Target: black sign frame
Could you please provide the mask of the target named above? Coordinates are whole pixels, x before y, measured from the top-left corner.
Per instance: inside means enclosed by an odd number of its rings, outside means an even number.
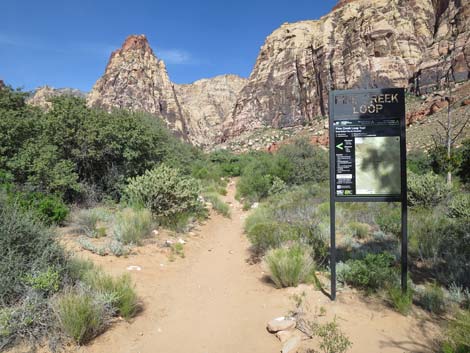
[[[406,152],[406,127],[405,104],[405,92],[403,88],[385,88],[381,89],[353,90],[335,90],[329,92],[329,124],[330,190],[330,261],[331,283],[331,301],[336,299],[336,225],[335,214],[336,202],[401,202],[401,284],[403,292],[407,292],[408,260],[407,204]],[[400,170],[401,178],[400,182],[401,190],[400,195],[355,195],[341,196],[337,195],[336,174],[336,165],[335,122],[367,120],[368,119],[399,119],[400,147]]]

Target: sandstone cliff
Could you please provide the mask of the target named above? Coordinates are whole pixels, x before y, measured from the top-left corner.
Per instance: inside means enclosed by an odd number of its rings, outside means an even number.
[[[176,95],[174,87],[168,76],[164,62],[155,56],[144,35],[131,35],[125,41],[122,47],[112,53],[104,74],[95,84],[87,99],[88,105],[109,110],[113,108],[122,108],[134,111],[143,111],[160,116],[170,129],[177,135],[187,139],[188,131]]]
[[[328,114],[328,90],[333,89],[380,87],[406,87],[415,92],[422,93],[440,87],[448,77],[452,81],[469,80],[470,60],[470,2],[458,0],[342,0],[333,12],[316,21],[304,21],[291,24],[285,23],[268,37],[261,49],[248,83],[241,92],[231,117],[224,124],[224,140],[240,135],[242,132],[264,127],[282,127],[299,125],[312,121],[316,116]]]
[[[191,84],[175,85],[176,94],[182,107],[183,114],[187,122],[190,140],[193,144],[201,146],[210,146],[218,139],[220,139],[222,132],[222,124],[232,114],[235,103],[239,93],[248,80],[235,75],[223,75],[208,79],[199,80]]]
[[[84,98],[86,97],[86,93],[81,91],[77,89],[67,88],[63,88],[57,89],[48,86],[44,86],[37,89],[33,94],[27,101],[28,104],[46,109],[50,108],[51,104],[50,100],[55,97],[63,95],[67,95],[79,97]]]
[[[178,135],[196,145],[203,146],[208,146],[221,137],[223,121],[231,115],[237,97],[246,80],[234,75],[224,75],[209,79],[203,79],[190,84],[178,85],[171,82],[163,61],[156,57],[144,35],[132,35],[127,38],[121,48],[112,53],[104,74],[95,84],[87,99],[88,105],[106,109],[121,108],[137,111],[142,111],[153,114],[160,118]]]

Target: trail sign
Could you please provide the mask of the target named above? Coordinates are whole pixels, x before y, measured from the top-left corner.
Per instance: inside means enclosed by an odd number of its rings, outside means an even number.
[[[404,88],[388,88],[386,89],[330,91],[329,102],[330,173],[330,212],[331,241],[330,254],[331,281],[331,296],[334,301],[336,294],[336,275],[335,202],[402,202],[402,288],[406,291],[407,265],[407,232],[406,175],[406,136],[405,105]]]

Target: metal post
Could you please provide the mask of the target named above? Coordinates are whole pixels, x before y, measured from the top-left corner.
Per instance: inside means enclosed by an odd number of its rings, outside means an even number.
[[[401,205],[401,229],[402,233],[401,242],[401,284],[403,293],[407,293],[408,277],[408,238],[407,215],[407,172],[406,153],[407,155],[406,146],[406,119],[402,116],[401,125],[401,192],[402,196]]]
[[[407,292],[408,263],[408,249],[407,218],[407,202],[405,197],[401,204],[401,227],[402,231],[401,248],[401,280],[402,292],[405,293]]]
[[[333,302],[336,298],[336,255],[335,232],[335,202],[334,197],[330,199],[330,264],[331,286],[331,293],[330,297]]]

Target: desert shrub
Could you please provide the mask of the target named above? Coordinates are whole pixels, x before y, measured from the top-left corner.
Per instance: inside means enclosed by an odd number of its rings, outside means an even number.
[[[323,353],[345,353],[352,345],[352,344],[348,337],[340,330],[338,325],[335,321],[323,324],[319,324],[316,328],[315,333],[320,339],[320,348]]]
[[[47,271],[48,268],[53,267],[60,272],[66,262],[66,258],[62,248],[55,242],[55,234],[49,229],[39,222],[32,216],[19,210],[12,205],[4,202],[0,199],[0,305],[7,305],[18,300],[24,295],[26,290],[24,280],[26,276]]]
[[[422,291],[418,292],[418,301],[419,305],[423,307],[426,310],[432,313],[437,314],[442,314],[445,310],[446,303],[444,294],[444,290],[436,283],[427,284]]]
[[[432,173],[428,173],[423,175],[417,175],[413,173],[408,173],[408,204],[411,206],[421,206],[430,208],[436,205],[446,197],[450,191],[450,187],[446,183],[443,178]]]
[[[311,254],[311,250],[304,245],[297,244],[293,246],[270,250],[266,255],[265,259],[269,272],[270,277],[274,284],[279,288],[283,287],[296,286],[300,283],[305,282],[310,276],[314,275],[315,266]]]
[[[446,338],[443,344],[443,353],[466,353],[470,351],[470,310],[463,310],[456,314],[455,319],[451,320],[449,324],[445,334]]]
[[[242,163],[243,156],[236,155],[229,151],[225,150],[216,150],[209,154],[209,158],[212,163],[218,165],[223,175],[228,176],[240,176],[241,171],[243,162]]]
[[[55,310],[59,323],[61,329],[74,340],[77,344],[81,344],[85,343],[95,336],[103,329],[104,323],[103,319],[104,313],[103,307],[97,302],[92,294],[86,291],[80,290],[71,290],[64,293],[57,298],[55,305]]]
[[[114,237],[120,242],[125,245],[130,244],[140,245],[143,239],[149,236],[153,227],[153,221],[151,212],[145,208],[139,209],[126,208],[118,213],[115,218],[114,227]]]
[[[436,267],[436,276],[442,284],[447,284],[454,283],[465,287],[470,288],[470,276],[467,275],[470,273],[470,261],[467,260],[470,258],[470,228],[466,219],[457,219],[443,224],[439,231],[441,235],[441,240],[439,244],[439,248],[438,255],[441,260]]]
[[[230,217],[230,209],[229,205],[222,200],[220,198],[217,194],[213,193],[207,193],[205,194],[204,195],[205,199],[212,204],[213,209],[218,213],[223,215],[226,217]]]
[[[450,301],[464,308],[469,309],[470,309],[470,291],[468,288],[464,288],[461,286],[454,284],[456,283],[451,283],[451,284],[448,289],[448,297]]]
[[[84,237],[79,237],[78,240],[79,245],[85,250],[87,250],[91,252],[100,256],[104,256],[108,254],[108,252],[106,246],[102,246],[93,244],[88,238]]]
[[[109,211],[104,208],[97,207],[95,208],[85,209],[81,209],[76,212],[73,216],[73,221],[75,225],[79,227],[81,231],[85,233],[89,237],[98,237],[98,230],[97,228],[98,222],[105,222],[110,219],[110,215]]]
[[[287,186],[285,182],[281,179],[275,176],[274,175],[272,182],[272,184],[269,190],[268,189],[268,194],[269,196],[276,195],[282,193],[287,190]]]
[[[47,294],[54,293],[58,291],[61,283],[61,276],[60,272],[56,269],[52,267],[48,267],[48,268],[42,271],[37,272],[33,273],[28,273],[24,278],[24,282],[31,287],[36,290],[43,292]]]
[[[410,247],[422,260],[431,262],[433,264],[437,264],[440,259],[440,251],[443,240],[442,232],[448,223],[448,219],[439,212],[436,212],[424,210],[417,210],[410,213],[409,229],[410,239]]]
[[[44,335],[52,332],[55,328],[55,321],[51,312],[48,298],[44,297],[43,293],[35,292],[31,292],[20,301],[11,306],[0,308],[0,350],[15,343],[18,339],[27,340],[33,344],[40,340]],[[56,335],[49,335],[50,341],[53,341]]]
[[[117,313],[126,319],[130,319],[138,311],[139,307],[138,299],[133,287],[130,276],[126,274],[115,278],[106,274],[98,268],[94,268],[83,274],[82,281],[89,286],[91,290],[97,293],[102,297],[107,298],[108,303],[115,309]]]
[[[117,257],[129,255],[131,252],[131,248],[128,246],[123,245],[120,241],[114,239],[109,242],[108,247],[109,252]]]
[[[380,207],[374,218],[375,221],[380,228],[384,233],[392,234],[399,237],[401,233],[401,213],[399,208],[395,207],[391,208],[388,204]]]
[[[391,304],[398,312],[406,316],[410,311],[412,307],[413,301],[413,291],[408,284],[407,291],[404,293],[400,285],[392,284],[388,289],[387,294],[388,292],[388,297]]]
[[[459,148],[460,160],[460,165],[457,171],[457,175],[459,176],[463,183],[468,184],[470,181],[470,138],[467,138],[467,139],[463,141],[461,147]]]
[[[183,244],[179,243],[175,243],[171,245],[171,252],[169,258],[170,261],[175,261],[177,255],[178,256],[181,258],[185,258],[184,248]]]
[[[54,224],[61,224],[66,218],[69,213],[69,209],[63,201],[59,197],[38,192],[24,192],[15,192],[10,194],[10,200],[25,211],[30,212],[43,222],[49,225]]]
[[[126,193],[132,202],[143,205],[151,210],[154,215],[164,218],[173,216],[179,213],[195,212],[202,206],[198,200],[199,186],[195,179],[182,175],[178,170],[162,164],[158,167],[151,170],[146,171],[143,175],[130,179],[126,189]]]
[[[253,247],[253,250],[258,254],[262,254],[270,249],[274,249],[279,247],[288,240],[293,240],[297,239],[297,234],[293,233],[291,228],[282,224],[270,221],[265,221],[267,222],[258,223],[249,228],[247,235]]]
[[[428,154],[420,150],[415,150],[407,153],[407,166],[410,171],[415,174],[422,175],[432,171],[432,161]]]
[[[386,252],[381,254],[367,254],[364,259],[360,260],[358,259],[346,261],[347,268],[344,269],[342,276],[344,281],[348,284],[368,291],[373,292],[386,287],[389,283],[393,283],[396,278],[396,273],[392,266],[394,262],[394,257]]]
[[[470,193],[460,193],[453,196],[448,206],[448,216],[452,218],[463,218],[469,220],[470,218]]]
[[[15,183],[30,185],[34,190],[49,193],[56,193],[67,201],[88,202],[88,191],[93,191],[93,197],[99,202],[106,194],[118,200],[127,179],[141,174],[162,162],[181,169],[189,175],[194,161],[199,159],[201,152],[176,138],[164,125],[160,120],[146,114],[121,110],[107,111],[87,107],[84,99],[72,97],[57,97],[52,100],[52,107],[46,112],[25,104],[25,94],[8,89],[1,89],[0,97],[0,168],[11,173]]]
[[[324,181],[328,179],[328,156],[326,151],[317,146],[312,145],[307,138],[298,138],[292,143],[284,145],[278,151],[279,156],[288,162],[287,168],[288,174],[287,178],[284,180],[289,184],[296,184],[298,185],[310,182],[316,183]]]
[[[65,267],[65,271],[73,284],[77,281],[83,281],[87,273],[95,269],[95,265],[91,260],[87,260],[79,258],[72,257],[68,261]]]
[[[369,232],[369,225],[364,223],[356,222],[350,222],[349,224],[349,228],[353,236],[358,238],[361,239],[367,237],[367,236]]]

